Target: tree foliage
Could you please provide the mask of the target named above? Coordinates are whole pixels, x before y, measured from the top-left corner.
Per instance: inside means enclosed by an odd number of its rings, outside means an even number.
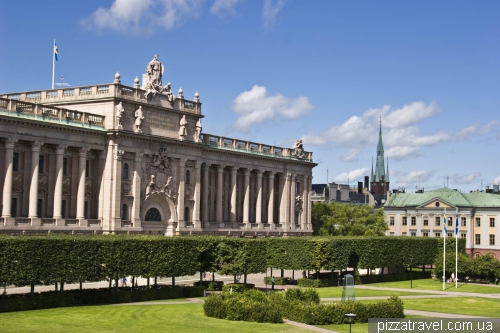
[[[327,203],[321,202],[313,203],[312,210],[312,220],[314,235],[329,236],[383,236],[388,228],[387,223],[382,209],[377,209],[364,205],[356,205],[333,202]]]

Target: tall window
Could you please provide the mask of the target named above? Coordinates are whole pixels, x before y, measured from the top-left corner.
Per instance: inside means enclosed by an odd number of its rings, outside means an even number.
[[[11,201],[11,216],[13,217],[17,217],[17,198],[12,198]]]
[[[495,227],[495,218],[490,218],[490,227]]]
[[[416,225],[416,218],[417,217],[413,216],[411,218],[411,225],[414,226]]]
[[[299,195],[300,193],[300,182],[296,182],[296,195]]]
[[[411,236],[414,237],[416,236],[416,232],[411,232]]]
[[[188,170],[186,170],[185,175],[185,184],[188,185],[190,184],[190,171]]]
[[[189,208],[187,207],[185,207],[184,212],[184,220],[188,222],[189,222]]]
[[[65,177],[68,173],[68,160],[67,158],[63,158],[63,174]]]
[[[122,205],[121,219],[124,220],[129,220],[128,213],[128,206],[125,204]]]
[[[85,172],[85,176],[87,179],[90,175],[90,165],[89,160],[86,160]]]
[[[402,218],[402,225],[405,226],[407,225],[407,217],[405,216],[403,217]]]
[[[435,226],[440,226],[440,217],[438,216],[436,217],[435,218]]]
[[[423,235],[423,237],[428,237],[428,235],[429,237],[428,232],[424,232]]]
[[[39,219],[40,217],[41,219],[42,215],[43,199],[38,199],[37,202],[37,215]]]
[[[466,233],[461,233],[461,237],[462,239],[466,239]]]
[[[122,179],[128,179],[129,177],[129,167],[127,163],[125,163],[122,168]]]
[[[39,157],[39,173],[43,173],[44,171],[44,156],[42,155],[40,156]]]
[[[424,226],[428,226],[428,218],[426,217],[424,217],[423,224]]]
[[[393,226],[394,224],[394,218],[392,215],[390,218],[390,225]]]
[[[481,225],[481,219],[480,218],[476,218],[475,221],[476,221],[475,225],[476,223],[476,227],[480,227]]]
[[[495,245],[495,234],[490,234],[489,237],[489,245]]]
[[[462,227],[466,227],[467,225],[466,221],[466,217],[461,217],[461,225]]]
[[[62,200],[61,209],[61,215],[64,220],[66,217],[66,200]]]
[[[479,234],[475,234],[475,245],[481,245],[481,235]]]
[[[453,218],[452,217],[448,217],[447,221],[447,225],[449,226],[453,226]]]
[[[15,152],[13,154],[13,171],[19,171],[19,153]]]
[[[84,218],[87,219],[88,219],[88,215],[89,205],[88,201],[85,201],[84,204]]]

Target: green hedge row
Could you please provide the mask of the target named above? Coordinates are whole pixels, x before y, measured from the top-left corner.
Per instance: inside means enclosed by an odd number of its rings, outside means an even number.
[[[26,294],[12,294],[0,296],[0,312],[22,311],[72,306],[89,305],[110,304],[136,302],[166,299],[193,297],[199,297],[203,296],[203,288],[199,287],[161,286],[157,288],[136,287],[133,291],[131,288],[119,288],[111,291],[107,288],[103,289],[71,290],[57,293],[51,292],[36,293],[32,295]]]
[[[224,283],[223,281],[196,281],[195,283],[194,281],[194,286],[201,286],[208,291],[221,291],[223,287]]]
[[[57,282],[71,283],[99,281],[127,276],[158,277],[169,277],[193,275],[197,272],[216,272],[220,274],[235,275],[241,274],[245,276],[245,282],[248,274],[265,272],[266,267],[299,270],[337,270],[349,267],[361,268],[398,267],[432,264],[439,250],[439,239],[427,237],[318,237],[249,239],[220,237],[172,237],[116,235],[86,236],[0,236],[0,285],[26,285],[53,284]]]
[[[431,278],[431,271],[426,271],[424,272],[412,272],[387,274],[373,275],[359,275],[360,282],[364,284],[383,282],[404,281],[413,279],[414,280]]]
[[[256,285],[252,284],[237,283],[233,283],[231,284],[227,284],[222,287],[222,291],[225,293],[229,293],[233,292],[234,293],[242,293],[250,289],[254,289]]]
[[[275,283],[275,285],[285,285],[289,284],[290,280],[288,277],[274,277]],[[264,277],[264,283],[270,285],[272,284],[272,277],[268,276],[266,277]]]
[[[307,278],[305,279],[298,279],[297,281],[297,285],[302,287],[315,288],[327,287],[331,286],[335,286],[339,285],[337,280],[325,279],[317,279]]]

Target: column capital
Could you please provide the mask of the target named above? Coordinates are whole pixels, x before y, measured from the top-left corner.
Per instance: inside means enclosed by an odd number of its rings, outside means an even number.
[[[286,180],[289,181],[290,181],[293,174],[291,173],[286,173],[285,177],[286,175]]]
[[[202,165],[203,162],[198,160],[196,160],[195,163],[195,169],[200,169]]]
[[[307,182],[309,177],[308,175],[303,175],[304,182]]]
[[[270,171],[268,171],[268,178],[273,179],[275,178],[276,172]]]
[[[124,153],[124,150],[119,150],[117,146],[114,149],[114,159],[120,161],[121,161]]]
[[[5,141],[5,148],[8,149],[13,149],[18,140],[17,138],[6,138]]]
[[[209,170],[209,169],[211,165],[211,163],[204,162],[202,166],[204,170]]]
[[[255,173],[258,178],[262,178],[263,171],[259,169],[254,169],[255,171]]]
[[[222,173],[225,167],[224,165],[217,165],[217,171],[218,173]]]
[[[81,147],[79,150],[79,156],[81,157],[85,157],[83,158],[87,157],[87,155],[90,150],[90,148],[88,147]]]
[[[243,172],[245,176],[249,176],[250,174],[250,170],[247,168],[242,168],[243,170]]]
[[[178,163],[180,167],[185,167],[185,165],[187,161],[187,159],[179,159]]]
[[[68,146],[67,144],[58,144],[57,146],[56,144],[55,151],[58,156],[59,155],[63,155]]]
[[[32,142],[31,146],[31,150],[34,152],[39,152],[44,143],[44,142],[39,141],[35,141],[33,142]]]
[[[236,175],[238,170],[238,168],[234,166],[230,166],[228,167],[230,170],[231,175]]]

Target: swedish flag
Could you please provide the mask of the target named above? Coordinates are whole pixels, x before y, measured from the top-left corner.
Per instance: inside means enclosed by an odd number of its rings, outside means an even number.
[[[58,49],[56,44],[54,44],[54,52],[55,60],[58,61]]]

